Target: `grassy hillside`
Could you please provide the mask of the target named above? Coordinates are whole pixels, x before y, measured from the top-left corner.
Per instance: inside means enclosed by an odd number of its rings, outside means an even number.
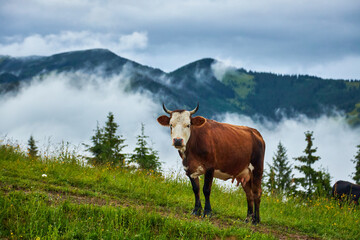
[[[304,239],[359,239],[360,233],[359,223],[360,217],[359,209],[349,206],[339,207],[337,202],[321,198],[306,201],[292,197],[285,202],[281,198],[263,195],[261,210],[262,223],[258,226],[243,223],[246,216],[246,203],[245,194],[237,189],[227,190],[214,184],[212,193],[213,217],[207,220],[189,215],[193,205],[193,194],[188,181],[176,175],[165,177],[146,172],[107,167],[96,168],[80,165],[74,157],[61,153],[57,157],[37,159],[30,158],[16,146],[0,145],[0,238],[7,239],[279,239],[293,238]]]

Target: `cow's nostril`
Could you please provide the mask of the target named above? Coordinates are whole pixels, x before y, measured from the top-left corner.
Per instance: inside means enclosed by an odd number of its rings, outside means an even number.
[[[174,146],[182,146],[183,140],[184,139],[178,138],[174,138],[173,141]]]

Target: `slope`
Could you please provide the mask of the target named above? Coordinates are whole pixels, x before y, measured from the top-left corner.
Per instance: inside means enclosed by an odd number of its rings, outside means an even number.
[[[262,223],[255,227],[242,221],[246,215],[246,200],[243,192],[236,189],[224,189],[215,183],[212,192],[213,218],[203,219],[189,215],[193,202],[193,196],[190,184],[178,174],[166,177],[148,172],[106,166],[95,168],[85,166],[74,156],[62,153],[55,157],[39,159],[30,158],[17,147],[9,145],[0,145],[0,238],[21,238],[30,239],[41,238],[122,239],[126,238],[167,239],[181,238],[188,239],[232,239],[236,238],[243,239],[315,239],[326,238],[330,236],[334,239],[356,239],[360,234],[358,226],[360,215],[359,210],[348,206],[338,207],[336,202],[321,198],[309,200],[290,198],[285,201],[280,197],[263,194],[261,210]]]

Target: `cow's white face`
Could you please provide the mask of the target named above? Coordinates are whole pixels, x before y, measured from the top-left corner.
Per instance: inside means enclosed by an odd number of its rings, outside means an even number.
[[[170,113],[170,117],[166,116],[167,115],[160,116],[157,120],[161,125],[170,127],[171,133],[172,145],[177,149],[183,152],[186,150],[186,145],[190,137],[191,133],[191,127],[197,127],[202,126],[206,121],[206,119],[200,116],[195,117],[191,117],[191,111],[187,111],[183,110],[184,111],[173,111]]]
[[[190,112],[188,111],[185,111],[181,112],[176,112],[172,113],[172,115],[170,119],[170,125],[172,144],[175,148],[180,149],[184,148],[186,145],[190,137],[191,129],[191,123]]]

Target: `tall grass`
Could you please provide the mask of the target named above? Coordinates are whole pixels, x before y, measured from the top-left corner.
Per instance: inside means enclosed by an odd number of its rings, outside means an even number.
[[[189,216],[194,202],[191,186],[186,179],[174,176],[165,177],[149,171],[142,171],[106,166],[94,168],[85,165],[72,155],[61,154],[57,157],[32,158],[18,148],[10,145],[0,145],[0,238],[29,239],[107,239],[168,239],[173,238],[196,239],[208,239],[233,237],[238,238],[267,239],[283,237],[298,237],[302,238],[315,237],[341,239],[358,239],[360,235],[359,221],[360,216],[358,207],[347,205],[340,207],[335,200],[320,198],[309,200],[293,197],[285,200],[280,196],[263,195],[261,206],[261,224],[256,227],[244,223],[247,208],[245,195],[241,189],[226,189],[214,183],[211,196],[214,215],[210,220]]]

